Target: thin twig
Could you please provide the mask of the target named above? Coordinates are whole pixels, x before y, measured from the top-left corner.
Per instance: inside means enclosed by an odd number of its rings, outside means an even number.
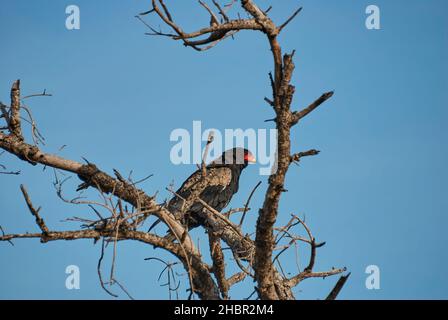
[[[323,103],[332,97],[334,93],[334,91],[330,91],[323,94],[315,101],[303,110],[294,112],[292,117],[291,126],[295,125],[299,120],[303,118]]]
[[[261,185],[262,181],[259,181],[253,189],[250,194],[248,198],[244,207],[244,210],[241,218],[239,223],[239,227],[241,227],[244,221],[245,216],[248,210],[248,207],[251,199],[257,188]]]
[[[28,207],[31,213],[35,218],[36,219],[36,223],[39,227],[41,230],[43,234],[48,234],[49,230],[44,221],[39,215],[40,207],[37,209],[35,209],[24,185],[20,185],[21,190]]]
[[[5,232],[4,231],[4,230],[0,224],[0,232],[2,233],[2,237],[5,238],[6,236]],[[13,247],[14,245],[14,243],[9,239],[5,240],[12,245]]]
[[[105,292],[114,297],[117,298],[118,296],[107,289],[104,282],[102,278],[101,267],[102,261],[104,256],[105,246],[105,239],[103,236],[102,241],[101,252],[100,257],[98,261],[97,267],[97,271],[100,282],[101,287],[103,288]]]
[[[28,95],[22,98],[22,100],[23,100],[34,97],[50,97],[53,95],[51,94],[46,93],[46,89],[44,89],[42,93]]]
[[[302,7],[299,8],[278,28],[279,30],[279,32],[291,22],[297,15],[302,9]]]

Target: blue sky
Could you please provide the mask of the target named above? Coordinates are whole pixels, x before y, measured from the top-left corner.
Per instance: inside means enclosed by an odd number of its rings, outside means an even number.
[[[448,263],[446,245],[448,160],[445,95],[448,89],[448,42],[447,2],[442,0],[386,0],[289,1],[258,1],[263,8],[273,4],[272,18],[280,23],[298,6],[305,8],[279,38],[285,51],[296,49],[296,69],[293,79],[297,89],[292,108],[301,109],[326,91],[335,90],[334,97],[308,117],[292,132],[293,151],[317,148],[323,153],[290,168],[280,209],[279,224],[286,222],[291,213],[304,214],[318,241],[328,242],[318,253],[316,271],[345,265],[352,274],[339,298],[348,299],[448,299],[448,279],[442,270]],[[272,118],[272,111],[262,100],[270,91],[267,73],[273,68],[266,38],[257,33],[243,32],[205,53],[196,52],[168,39],[145,36],[146,28],[133,16],[149,8],[150,1],[8,1],[2,0],[0,15],[0,38],[2,45],[0,64],[0,101],[8,103],[11,83],[20,77],[23,94],[37,93],[46,88],[54,97],[31,99],[28,103],[47,141],[45,151],[57,153],[60,146],[67,145],[60,155],[79,161],[84,157],[111,173],[114,167],[125,173],[133,170],[135,178],[155,174],[141,186],[150,194],[160,190],[159,200],[170,196],[163,190],[173,179],[177,186],[195,169],[194,165],[172,165],[169,158],[171,130],[178,128],[191,129],[193,120],[201,120],[204,128],[273,128],[263,120]],[[37,240],[17,240],[14,247],[1,242],[0,298],[109,299],[98,283],[96,267],[101,247],[89,241],[41,243]],[[52,229],[76,229],[76,224],[60,221],[74,215],[89,217],[91,213],[86,209],[61,203],[54,192],[52,171],[26,165],[6,154],[0,160],[11,169],[21,170],[21,176],[0,176],[0,223],[7,232],[38,231],[19,192],[19,184],[25,184],[35,204],[42,206],[42,215]],[[118,245],[117,277],[137,299],[167,299],[167,292],[157,281],[160,265],[142,259],[152,256],[174,258],[144,245],[124,242]],[[241,206],[256,183],[262,179],[263,184],[252,200],[253,209],[261,207],[267,177],[260,177],[256,165],[243,172],[239,191],[230,206]],[[181,1],[172,10],[187,31],[202,26],[209,20],[195,2]],[[337,279],[305,280],[295,291],[298,299],[323,299]],[[71,4],[79,5],[81,12],[81,30],[68,31],[65,27],[65,7]],[[364,23],[368,4],[378,5],[381,11],[381,30],[366,30]],[[74,264],[81,269],[81,290],[65,289],[65,267]],[[365,267],[378,264],[381,272],[381,289],[367,291]],[[249,281],[230,292],[233,298],[245,298],[252,292],[253,283]],[[247,233],[254,230],[257,210],[252,210],[246,222]],[[67,186],[66,192],[72,195],[75,177]],[[294,272],[292,256],[285,263]],[[180,295],[185,297],[185,284]]]

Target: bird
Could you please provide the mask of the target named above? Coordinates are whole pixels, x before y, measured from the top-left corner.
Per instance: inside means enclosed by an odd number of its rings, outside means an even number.
[[[238,192],[240,175],[249,163],[256,163],[255,157],[249,150],[238,147],[226,151],[219,157],[206,166],[206,171],[208,182],[204,189],[200,193],[199,198],[215,210],[219,212],[229,204],[234,194]],[[199,214],[204,207],[199,201],[194,202],[186,212],[183,212],[182,208],[186,199],[199,187],[202,180],[203,174],[201,167],[185,180],[179,189],[175,192],[173,198],[167,203],[167,209],[189,230],[195,228],[205,223]],[[176,238],[169,229],[165,239],[172,241]],[[161,220],[157,220],[148,230],[149,233]]]

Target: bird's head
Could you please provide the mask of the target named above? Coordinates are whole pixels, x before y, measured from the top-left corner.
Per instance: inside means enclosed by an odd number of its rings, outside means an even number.
[[[256,159],[254,155],[248,150],[243,148],[233,148],[223,152],[222,156],[214,161],[214,163],[218,164],[235,165],[241,165],[246,166],[250,163],[255,163]]]

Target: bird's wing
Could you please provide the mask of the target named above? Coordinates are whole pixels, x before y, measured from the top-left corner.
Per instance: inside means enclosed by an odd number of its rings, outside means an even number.
[[[208,186],[215,186],[220,187],[224,189],[229,186],[232,178],[232,172],[230,168],[224,167],[216,167],[207,169],[207,174],[209,177],[209,181]],[[198,170],[192,174],[183,184],[176,193],[183,197],[188,195],[194,189],[195,185],[201,181],[202,175],[201,170]]]
[[[233,192],[227,188],[223,190],[220,186],[209,186],[204,189],[200,196],[201,199],[213,208],[219,212],[228,205],[232,197]],[[196,212],[202,209],[203,205],[198,202],[195,202],[190,209],[191,212]]]
[[[231,184],[232,178],[232,170],[226,167],[222,166],[223,167],[212,167],[207,169],[207,174],[210,178],[209,183],[201,194],[201,198],[212,206],[205,198],[210,199],[212,195],[221,193]],[[194,188],[201,180],[202,176],[202,170],[198,170],[190,176],[176,192],[181,198],[180,198],[175,195],[170,201],[168,205],[170,211],[175,211],[180,210],[183,203],[182,199],[188,198]]]

